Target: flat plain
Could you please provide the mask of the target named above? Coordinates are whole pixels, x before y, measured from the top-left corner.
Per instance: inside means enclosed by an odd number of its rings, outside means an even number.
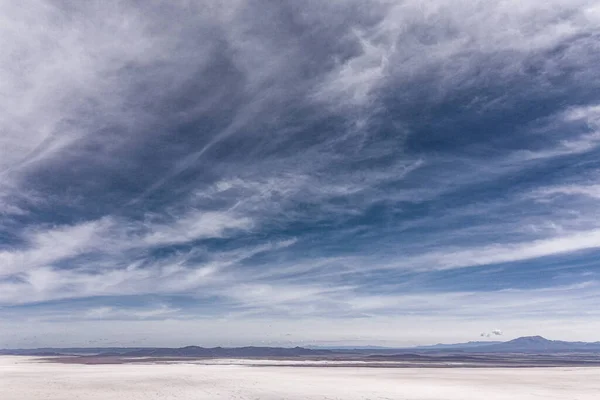
[[[596,400],[600,391],[600,367],[509,368],[371,368],[367,366],[335,367],[326,365],[318,366],[263,365],[247,361],[219,360],[208,362],[145,363],[88,365],[45,362],[32,357],[0,356],[0,391],[2,400],[77,400],[151,400],[155,399],[206,400],[236,399],[241,400],[343,400],[369,399],[374,400],[531,400],[536,399],[553,400]]]

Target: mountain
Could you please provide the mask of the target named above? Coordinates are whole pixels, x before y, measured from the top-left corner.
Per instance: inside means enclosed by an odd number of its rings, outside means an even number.
[[[124,357],[207,357],[216,358],[239,357],[243,358],[264,357],[298,357],[325,356],[333,353],[332,351],[323,349],[309,349],[300,347],[290,348],[268,347],[254,347],[222,348],[224,347],[207,348],[196,346],[189,346],[180,348],[49,348],[27,349],[0,349],[0,355],[46,356],[71,355],[119,356]]]
[[[143,349],[122,353],[121,356],[128,357],[202,357],[219,358],[240,357],[244,358],[265,357],[295,357],[322,356],[334,353],[328,350],[316,350],[299,347],[290,348],[268,347],[257,347],[251,346],[247,347],[229,348],[218,347],[212,348],[207,348],[196,346],[189,346],[180,348],[153,348]]]
[[[490,345],[494,345],[504,343],[499,341],[472,341],[464,343],[448,344],[439,343],[439,344],[432,345],[418,346],[411,349],[419,350],[428,350],[457,349],[466,349],[485,346]]]
[[[585,342],[573,342],[549,340],[539,336],[531,336],[514,339],[506,342],[492,341],[473,341],[465,343],[447,344],[440,344],[401,349],[396,349],[373,346],[354,347],[350,346],[346,347],[340,346],[325,348],[316,347],[308,348],[297,347],[293,348],[261,347],[217,348],[207,348],[195,346],[191,346],[180,348],[150,348],[121,353],[121,355],[129,357],[200,357],[227,358],[296,357],[305,357],[350,354],[395,354],[401,351],[409,351],[419,353],[443,352],[472,353],[553,353],[600,352],[600,342],[589,343]]]
[[[408,348],[386,349],[379,349],[373,348],[368,351],[372,354],[397,354],[401,352],[407,352],[423,354],[424,353],[482,353],[559,353],[600,352],[600,342],[573,342],[554,340],[549,340],[540,336],[528,336],[514,339],[506,342],[494,341],[474,341],[465,343],[447,344],[438,344]],[[367,351],[356,350],[363,354]]]
[[[413,351],[440,350],[465,349],[495,344],[504,343],[499,341],[471,341],[466,343],[446,344],[440,343],[432,345],[425,345],[407,348],[403,347],[366,346],[306,346],[310,349],[319,350],[329,350],[339,352],[351,352],[366,353],[370,352],[379,353],[388,353],[402,351]]]
[[[384,350],[396,350],[399,348],[395,347],[373,346],[318,346],[307,346],[306,348],[313,350],[330,350],[334,351],[347,350],[377,350],[375,351]]]
[[[509,341],[491,345],[478,347],[473,350],[477,352],[503,352],[526,353],[549,353],[572,352],[600,352],[600,342],[573,342],[554,340],[549,340],[540,336],[530,336],[513,339]]]
[[[45,348],[23,349],[0,349],[0,355],[12,355],[35,356],[62,355],[91,355],[111,353],[116,355],[120,355],[125,353],[143,349],[145,348],[136,348],[102,347],[78,348]]]
[[[310,348],[296,347],[292,348],[274,347],[256,347],[252,346],[232,348],[215,347],[211,348],[192,346],[177,348],[50,348],[28,349],[0,349],[0,355],[56,356],[61,355],[87,355],[137,357],[180,357],[225,358],[313,357],[375,355],[397,355],[405,352],[424,354],[447,353],[526,353],[535,354],[600,352],[600,342],[571,342],[555,340],[549,340],[540,336],[527,336],[504,342],[489,341],[483,342],[479,341],[451,344],[440,344],[407,348],[388,348],[373,346],[365,346],[357,348],[340,346],[332,348],[326,348],[314,347]]]

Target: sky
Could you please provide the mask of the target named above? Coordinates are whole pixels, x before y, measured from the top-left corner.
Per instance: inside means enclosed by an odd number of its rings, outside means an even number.
[[[104,1],[0,0],[0,347],[84,346],[407,345],[476,340],[504,340],[531,334],[566,340],[600,341],[600,4],[599,0],[244,0]]]

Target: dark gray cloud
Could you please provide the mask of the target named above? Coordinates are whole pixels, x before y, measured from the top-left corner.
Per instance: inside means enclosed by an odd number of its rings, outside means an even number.
[[[482,337],[486,337],[488,338],[498,336],[502,336],[503,334],[502,330],[496,329],[489,332],[484,332],[479,335]]]

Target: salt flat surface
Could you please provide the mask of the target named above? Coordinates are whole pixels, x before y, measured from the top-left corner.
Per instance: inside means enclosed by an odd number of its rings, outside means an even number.
[[[242,400],[334,400],[377,399],[398,400],[552,400],[596,400],[600,398],[600,368],[532,368],[498,369],[378,368],[356,367],[349,368],[323,367],[255,366],[226,363],[213,365],[187,363],[159,364],[78,365],[74,364],[41,363],[30,357],[0,357],[0,399],[5,400],[35,400],[39,399],[58,400],[150,400],[154,399],[207,400],[233,399]]]

